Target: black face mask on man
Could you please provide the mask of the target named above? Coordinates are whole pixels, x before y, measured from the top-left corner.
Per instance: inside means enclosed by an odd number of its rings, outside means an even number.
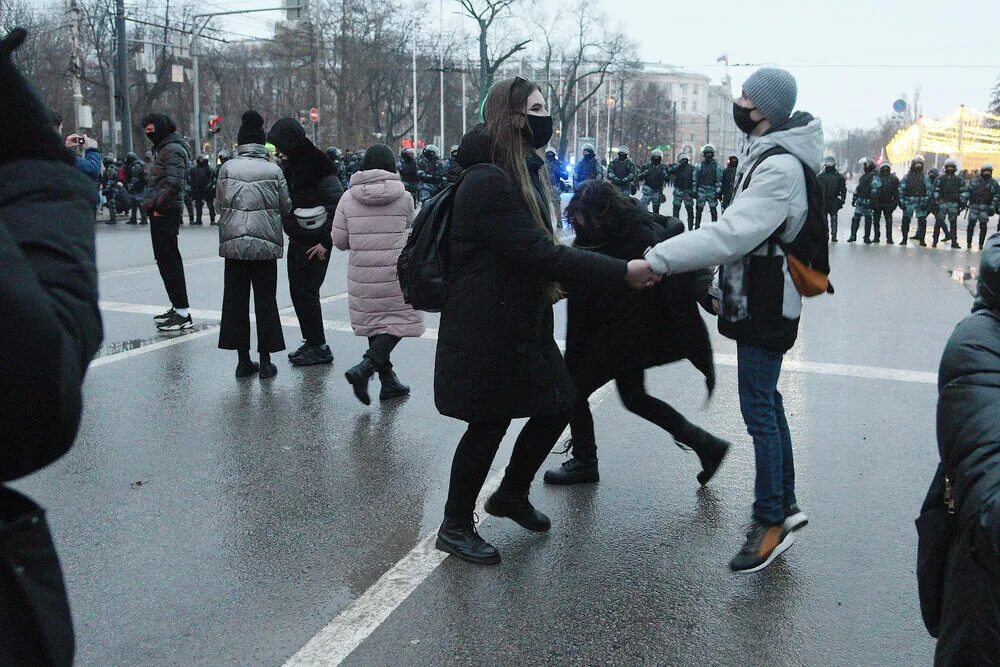
[[[652,157],[651,160],[653,164],[660,164],[662,160],[662,158],[658,157]]]
[[[738,128],[747,135],[751,134],[763,120],[756,121],[751,118],[751,112],[757,108],[744,108],[734,102],[733,107],[733,112],[734,120]]]
[[[526,124],[522,131],[525,137],[529,142],[533,148],[538,149],[547,145],[553,134],[553,121],[551,116],[542,116],[526,115]]]

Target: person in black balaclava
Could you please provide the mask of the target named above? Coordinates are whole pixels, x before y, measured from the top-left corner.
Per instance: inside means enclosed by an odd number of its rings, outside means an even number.
[[[671,169],[671,175],[673,182],[673,217],[679,217],[682,203],[687,214],[687,226],[689,231],[694,229],[695,221],[694,205],[695,193],[695,188],[693,176],[694,168],[688,155],[682,155],[678,163]]]
[[[868,238],[868,232],[872,225],[873,213],[873,200],[880,182],[876,173],[876,166],[874,161],[868,158],[862,158],[859,162],[862,166],[863,172],[855,189],[852,199],[852,204],[855,208],[851,223],[853,229],[859,228],[861,219],[864,218],[865,224],[865,237]],[[890,244],[891,242],[891,217],[887,221],[887,233]],[[876,242],[878,238],[877,219],[875,232]]]
[[[596,158],[596,154],[594,146],[590,144],[585,144],[582,149],[582,157],[576,164],[574,168],[574,188],[578,188],[582,183],[588,180],[598,180],[603,178],[603,168]]]
[[[415,152],[413,148],[405,148],[400,152],[400,157],[397,161],[397,170],[403,183],[405,188],[412,198],[415,207],[418,201],[420,181],[417,162],[415,158]]]
[[[27,31],[17,28],[0,41],[0,196],[0,308],[7,319],[0,335],[0,422],[3,426],[0,483],[0,665],[70,667],[74,658],[74,631],[61,568],[42,507],[7,484],[52,464],[71,448],[79,427],[83,400],[81,390],[87,366],[103,340],[95,260],[94,179],[77,171],[75,158],[55,130],[48,109],[15,66],[11,53],[26,39]],[[35,478],[33,488],[47,488],[49,498],[66,491],[53,486],[51,478]]]
[[[726,167],[723,172],[722,197],[721,206],[723,213],[731,202],[734,195],[735,179],[739,161],[737,155],[731,155],[728,159]]]
[[[838,212],[844,205],[846,198],[846,178],[837,171],[835,157],[827,156],[824,160],[824,170],[816,177],[823,190],[823,211],[829,225],[831,242],[837,242],[838,224]],[[851,234],[847,242],[855,242],[859,224],[852,220]]]
[[[288,356],[293,366],[304,366],[333,363],[334,356],[326,341],[319,293],[327,272],[330,260],[332,221],[343,190],[335,168],[329,157],[309,140],[299,122],[291,118],[281,118],[274,124],[267,135],[267,139],[284,158],[284,171],[293,208],[292,213],[282,217],[282,225],[289,238],[287,261],[290,293],[304,341],[303,345]],[[312,211],[320,215],[325,208],[325,220],[320,226],[305,228],[299,220]]]
[[[187,144],[168,115],[150,112],[140,122],[153,148],[153,160],[147,175],[147,189],[145,195],[145,207],[149,215],[153,252],[172,307],[154,318],[160,331],[176,331],[192,327],[183,261],[178,244],[190,157]]]
[[[957,239],[958,215],[963,206],[961,202],[961,194],[965,184],[957,173],[957,162],[949,157],[944,164],[944,173],[939,175],[934,184],[933,198],[936,209],[935,218],[935,223],[932,246],[936,247],[939,239],[939,233],[943,229],[945,241],[951,240],[951,248],[960,248]]]

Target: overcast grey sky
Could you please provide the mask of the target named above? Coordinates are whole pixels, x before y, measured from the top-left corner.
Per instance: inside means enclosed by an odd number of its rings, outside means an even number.
[[[717,82],[724,70],[715,58],[728,52],[735,91],[755,68],[735,66],[740,63],[774,64],[790,69],[799,81],[799,107],[823,118],[827,129],[872,126],[879,117],[891,113],[891,103],[903,92],[911,101],[915,86],[921,86],[921,109],[932,118],[953,112],[960,103],[985,110],[991,88],[1000,72],[1000,0],[975,0],[959,3],[942,0],[845,0],[841,2],[805,0],[690,0],[682,1],[596,0],[608,15],[638,42],[643,60],[675,64],[708,74]],[[258,36],[271,32],[277,13],[225,18],[225,28]],[[281,0],[205,0],[206,10],[277,6]],[[436,33],[439,2],[432,0],[425,5],[426,32]],[[471,22],[458,19],[454,0],[444,1],[446,17],[471,31]],[[550,12],[556,7],[555,0],[543,0]],[[575,0],[561,0],[559,6],[566,7]]]

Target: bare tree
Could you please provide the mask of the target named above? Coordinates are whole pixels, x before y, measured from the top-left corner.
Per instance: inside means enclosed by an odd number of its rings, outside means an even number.
[[[549,27],[541,29],[545,40],[541,53],[544,75],[544,83],[553,119],[558,128],[559,141],[558,154],[564,160],[577,115],[601,89],[611,72],[620,69],[630,60],[634,59],[635,44],[619,31],[604,29],[608,18],[598,11],[594,0],[584,0],[571,12],[572,22],[567,21],[566,15],[559,15]]]
[[[483,100],[494,81],[497,71],[513,56],[527,47],[531,40],[522,40],[518,41],[497,39],[491,44],[491,36],[495,37],[493,29],[509,16],[512,8],[521,2],[521,0],[456,0],[462,8],[465,16],[475,21],[478,29],[479,71],[479,100]]]

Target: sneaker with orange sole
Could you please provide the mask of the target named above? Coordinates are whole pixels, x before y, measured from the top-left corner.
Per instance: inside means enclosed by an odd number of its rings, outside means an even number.
[[[762,570],[768,566],[780,555],[794,544],[794,536],[782,523],[770,525],[755,520],[748,529],[746,542],[740,551],[730,562],[730,566],[733,571],[741,573],[752,573]]]

